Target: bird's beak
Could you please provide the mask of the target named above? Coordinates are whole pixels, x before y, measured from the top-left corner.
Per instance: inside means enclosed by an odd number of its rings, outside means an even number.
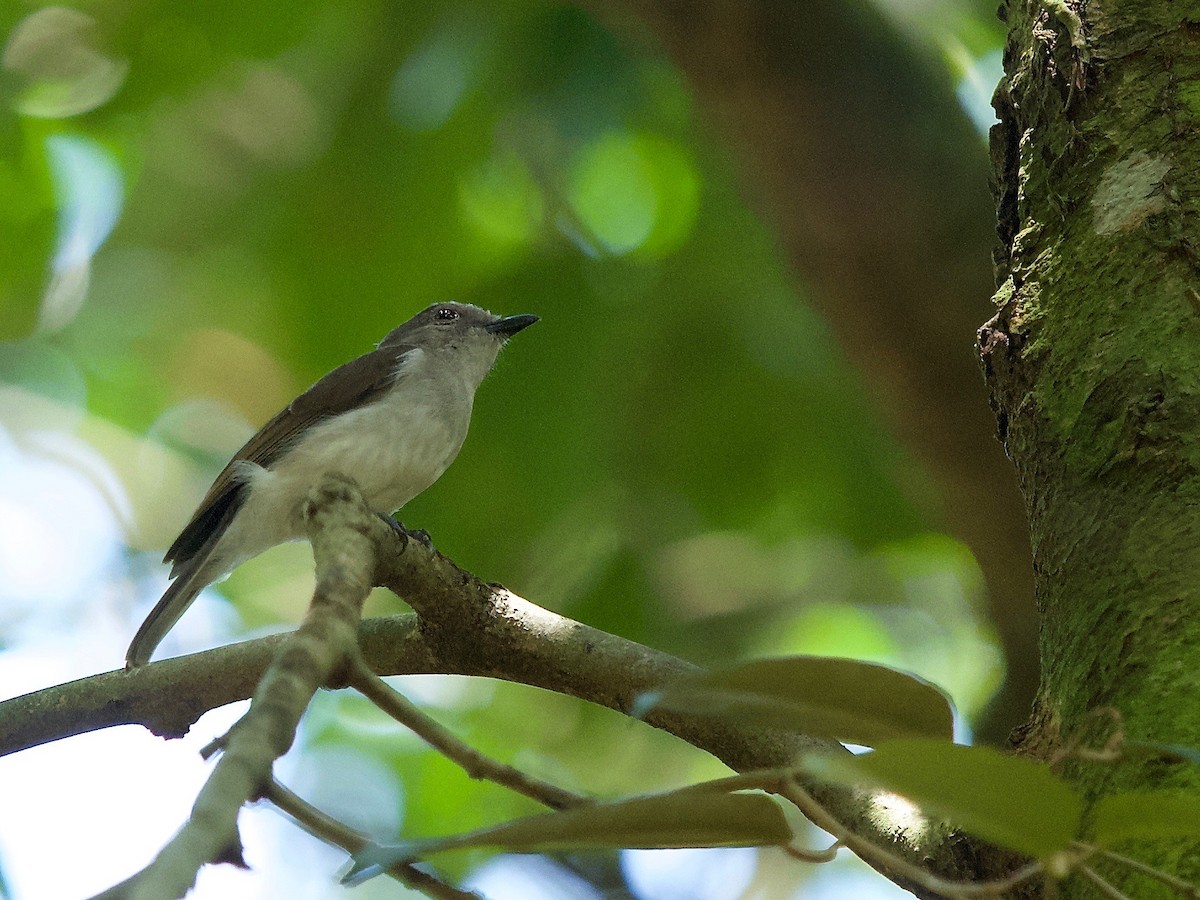
[[[486,331],[493,334],[498,334],[508,338],[539,320],[538,316],[531,314],[519,314],[501,318],[485,326]]]

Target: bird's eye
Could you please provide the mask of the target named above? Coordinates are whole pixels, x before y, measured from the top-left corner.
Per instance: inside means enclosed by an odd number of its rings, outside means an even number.
[[[448,307],[444,307],[437,310],[435,316],[436,320],[440,322],[447,322],[455,320],[459,318],[459,313],[453,309]]]

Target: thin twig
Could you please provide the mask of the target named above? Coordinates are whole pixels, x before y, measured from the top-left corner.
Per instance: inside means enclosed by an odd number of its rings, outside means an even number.
[[[1170,887],[1183,896],[1195,900],[1200,900],[1200,887],[1135,859],[1113,851],[1085,844],[1079,843],[1075,846],[1124,866],[1146,876],[1156,880]]]
[[[1083,746],[1082,739],[1077,733],[1068,740],[1063,747],[1050,757],[1047,764],[1051,770],[1058,771],[1063,761],[1072,758],[1096,762],[1110,762],[1120,759],[1123,755],[1123,747],[1126,737],[1121,713],[1116,707],[1105,706],[1089,710],[1088,718],[1108,717],[1112,722],[1113,730],[1100,749]]]
[[[836,841],[825,850],[815,850],[804,848],[791,844],[780,845],[780,849],[788,855],[800,861],[813,864],[821,864],[831,862],[836,858],[838,851],[843,845],[840,841]]]
[[[785,797],[786,780],[793,774],[793,770],[782,768],[756,770],[696,783],[671,791],[672,795],[726,793],[757,789]],[[826,863],[835,859],[838,851],[843,845],[841,841],[836,841],[829,847],[818,851],[789,844],[778,845],[784,852],[800,861],[816,864]]]
[[[1129,896],[1107,881],[1088,865],[1081,863],[1076,868],[1082,876],[1096,886],[1103,895],[1114,900],[1133,900]]]
[[[677,789],[676,793],[726,793],[742,790],[760,789],[773,793],[781,793],[783,781],[790,775],[792,770],[780,768],[754,770],[720,778],[696,783]]]
[[[273,778],[262,795],[313,835],[354,855],[372,843],[369,838],[313,806]],[[480,900],[479,895],[459,889],[410,863],[402,862],[388,868],[387,873],[409,887],[422,892],[435,900]]]
[[[860,857],[873,861],[900,876],[929,890],[953,898],[997,897],[1044,871],[1042,864],[1036,861],[1023,866],[1004,878],[983,882],[956,881],[942,878],[853,833],[834,817],[793,778],[789,777],[783,782],[783,795],[793,802],[814,824],[833,835],[838,841]]]
[[[442,755],[459,766],[473,779],[487,779],[556,810],[578,807],[590,803],[590,799],[539,779],[481,753],[468,745],[389,685],[368,666],[360,653],[354,652],[349,658],[346,673],[348,686],[355,688],[382,710],[402,724]]]

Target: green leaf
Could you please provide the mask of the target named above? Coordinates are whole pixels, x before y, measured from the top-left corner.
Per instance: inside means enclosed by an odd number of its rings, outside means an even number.
[[[1095,844],[1107,846],[1130,840],[1200,839],[1200,798],[1197,794],[1180,791],[1148,791],[1113,794],[1100,799],[1095,808]]]
[[[848,785],[877,788],[901,795],[930,814],[985,840],[1044,860],[1069,846],[1079,828],[1082,804],[1076,792],[1040,763],[979,746],[972,747],[927,740],[900,740],[884,744],[875,751],[858,756],[808,755],[801,766],[816,778]]]
[[[387,847],[375,845],[354,855],[353,866],[342,882],[357,884],[398,864],[450,849],[493,847],[515,852],[537,852],[587,848],[635,848],[644,849],[778,845],[791,840],[793,834],[778,804],[763,794],[700,794],[692,792],[664,794],[590,806],[521,819],[466,834]]]
[[[795,656],[753,661],[728,670],[684,676],[639,699],[634,711],[639,716],[654,707],[788,729],[810,735],[870,746],[885,740],[916,737],[952,740],[953,718],[951,702],[937,687],[913,675],[881,665],[846,659],[806,656]]]

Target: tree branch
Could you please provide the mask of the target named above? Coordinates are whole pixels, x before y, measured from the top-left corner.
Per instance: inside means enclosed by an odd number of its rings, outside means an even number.
[[[364,560],[375,551],[374,583],[388,587],[408,601],[419,614],[369,620],[359,625],[358,638],[364,660],[378,674],[436,673],[487,676],[540,687],[628,713],[637,697],[693,666],[677,658],[542,609],[499,585],[486,584],[437,552],[391,528],[360,504],[338,503],[347,517],[344,526],[364,539]],[[139,723],[164,736],[181,736],[204,711],[249,696],[273,653],[281,653],[290,636],[274,636],[153,664],[136,670],[94,676],[0,703],[0,754],[112,725]],[[836,742],[657,709],[646,715],[647,723],[687,741],[740,772],[788,767],[799,754],[816,751],[845,752]],[[873,819],[866,799],[834,786],[816,783],[804,785],[812,797],[854,833],[946,878],[971,878],[971,842],[961,840],[914,847],[886,823]]]
[[[317,586],[303,624],[282,642],[253,697],[250,709],[219,742],[224,751],[196,800],[188,821],[146,868],[132,879],[128,896],[134,900],[158,900],[185,896],[203,865],[222,860],[241,860],[236,818],[243,805],[261,795],[270,785],[273,762],[290,748],[302,716],[316,691],[324,686],[353,649],[361,609],[371,588],[370,574],[375,560],[376,545],[357,526],[362,500],[352,481],[328,475],[306,503],[305,516],[316,564]]]
[[[366,663],[359,654],[351,654],[348,664],[348,683],[384,712],[406,727],[439,753],[462,768],[471,779],[488,779],[554,809],[566,809],[590,803],[589,799],[534,777],[484,755],[459,739],[451,732],[382,680]]]

